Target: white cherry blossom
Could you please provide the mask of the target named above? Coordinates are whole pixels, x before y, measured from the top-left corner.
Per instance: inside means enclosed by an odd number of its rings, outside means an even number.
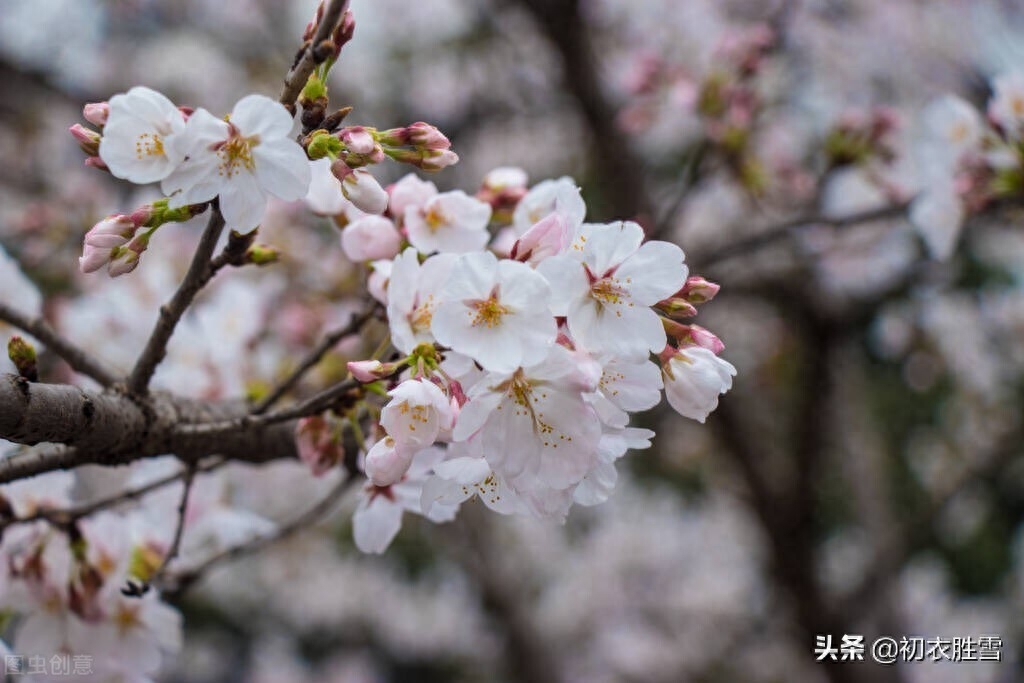
[[[424,180],[411,173],[405,176],[395,183],[387,188],[389,199],[388,212],[397,220],[402,220],[408,208],[420,208],[429,200],[438,194],[437,186],[432,182]]]
[[[450,429],[454,419],[448,399],[437,385],[427,379],[411,379],[403,382],[387,393],[391,400],[381,411],[380,423],[401,448],[418,450],[433,444],[442,429]]]
[[[988,108],[989,115],[994,122],[1003,128],[1011,139],[1019,139],[1024,128],[1024,72],[1009,72],[997,76],[993,81],[992,85],[994,93]]]
[[[404,213],[404,224],[410,243],[422,253],[444,252],[459,253],[479,251],[485,246],[489,238],[487,228],[492,212],[490,205],[472,197],[460,190],[435,195],[420,206],[406,206]]]
[[[552,213],[559,213],[574,230],[584,222],[586,207],[575,181],[567,176],[555,180],[545,180],[534,186],[517,205],[513,214],[513,222],[517,235],[521,236],[534,225]]]
[[[282,105],[263,95],[248,95],[237,102],[227,121],[215,117],[203,109],[196,110],[189,119],[184,135],[183,150],[188,157],[173,173],[163,180],[161,188],[169,197],[172,208],[211,200],[218,195],[220,207],[229,228],[242,232],[251,231],[262,221],[269,193],[286,201],[298,200],[307,195],[312,172],[305,152],[291,137],[293,118]]]
[[[555,345],[541,362],[509,373],[490,373],[477,382],[467,393],[469,399],[458,416],[453,434],[454,441],[464,441],[476,435],[485,458],[497,474],[508,481],[519,492],[549,489],[565,489],[579,482],[596,463],[597,446],[601,433],[598,417],[583,395],[584,389],[575,381],[573,357],[565,348]]]
[[[732,387],[732,378],[736,373],[736,368],[707,349],[697,346],[680,348],[662,365],[666,397],[672,408],[682,415],[703,423],[711,412],[717,407],[720,394],[727,392]]]
[[[420,264],[417,249],[410,247],[393,261],[388,288],[387,311],[393,345],[404,353],[410,353],[420,343],[434,342],[431,325],[434,312],[441,299],[441,292],[449,277],[453,266],[458,257],[453,254],[436,254]]]
[[[548,283],[529,266],[516,262],[498,259],[488,252],[461,255],[453,266],[451,274],[442,292],[442,300],[433,313],[431,329],[438,342],[472,358],[486,369],[497,372],[511,372],[520,366],[535,363],[543,359],[556,337],[556,325],[548,306],[551,295]]]
[[[109,103],[109,111],[99,148],[99,155],[115,177],[142,184],[163,180],[182,162],[187,152],[182,135],[186,128],[185,116],[170,100],[160,93],[138,85],[125,93],[114,96]]]
[[[674,244],[658,241],[642,243],[644,231],[635,222],[584,226],[569,252],[542,261],[537,268],[550,282],[553,294],[552,309],[555,314],[567,316],[569,329],[573,337],[591,352],[638,358],[663,349],[667,338],[658,315],[649,307],[678,291],[684,285],[688,273],[682,250]]]

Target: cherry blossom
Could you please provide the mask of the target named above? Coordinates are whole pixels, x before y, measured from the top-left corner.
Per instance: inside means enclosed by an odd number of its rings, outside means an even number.
[[[453,417],[448,399],[436,384],[424,379],[411,379],[403,382],[387,394],[392,399],[382,410],[380,420],[381,425],[400,447],[415,451],[433,444],[440,431],[450,429],[453,421]]]
[[[452,268],[458,257],[452,254],[436,254],[420,264],[416,248],[409,247],[393,261],[389,283],[387,304],[388,318],[394,345],[402,352],[409,353],[420,343],[430,343],[435,340],[431,330],[434,313],[441,299],[441,290],[448,281]]]
[[[579,482],[596,461],[596,451],[601,432],[600,423],[594,410],[583,396],[594,387],[580,387],[576,381],[571,353],[556,344],[540,362],[519,368],[510,373],[491,372],[477,382],[467,393],[469,399],[458,416],[453,434],[454,441],[464,441],[474,436],[478,438],[484,456],[497,474],[508,481],[517,491],[565,489]]]
[[[1002,128],[1011,139],[1019,139],[1024,128],[1024,73],[1018,72],[1008,72],[998,76],[991,82],[994,93],[988,108],[989,115],[994,122]]]
[[[249,95],[239,100],[226,120],[219,119],[203,109],[196,110],[189,119],[184,135],[186,160],[162,181],[161,188],[170,198],[171,208],[208,201],[219,196],[220,209],[229,227],[240,232],[249,232],[262,221],[269,193],[286,201],[298,200],[307,195],[311,176],[310,165],[301,147],[291,138],[292,118],[280,104],[263,95]]]
[[[736,373],[736,368],[707,349],[697,346],[690,346],[676,350],[666,349],[667,358],[662,364],[666,397],[672,408],[682,415],[703,423],[711,412],[717,407],[720,394],[727,392],[732,387],[732,378]]]
[[[431,330],[438,342],[472,358],[488,370],[499,372],[511,372],[520,366],[538,362],[544,358],[556,335],[556,325],[547,304],[552,295],[548,283],[528,266],[514,261],[500,261],[491,253],[464,254],[456,261],[431,320]]]
[[[659,317],[649,307],[678,291],[686,281],[688,272],[682,250],[677,246],[667,242],[653,241],[642,244],[643,230],[635,222],[584,226],[570,251],[541,262],[537,269],[551,282],[553,294],[552,310],[557,315],[567,315],[570,334],[590,351],[630,357],[640,357],[664,348],[666,336]]]
[[[517,235],[521,236],[530,228],[552,213],[561,214],[569,225],[575,230],[584,222],[586,208],[575,181],[568,177],[563,177],[556,180],[545,180],[534,186],[516,205],[513,215],[513,222]],[[498,182],[519,181],[513,172],[502,171],[497,180]]]
[[[99,156],[114,176],[136,183],[143,184],[164,180],[175,170],[189,152],[185,133],[186,123],[182,112],[164,95],[145,87],[138,86],[111,98],[99,150]]]
[[[438,193],[436,185],[432,182],[421,179],[414,174],[408,174],[386,189],[389,195],[389,213],[398,220],[402,220],[407,209],[412,208],[418,209]]]
[[[427,254],[435,252],[463,253],[481,250],[490,238],[486,230],[491,214],[491,206],[472,197],[460,190],[439,194],[429,199],[420,207],[406,206],[404,214],[404,224],[410,243],[421,252]]]

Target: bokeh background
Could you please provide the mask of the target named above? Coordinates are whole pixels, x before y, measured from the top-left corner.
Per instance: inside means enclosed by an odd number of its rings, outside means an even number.
[[[160,679],[177,683],[564,682],[592,683],[761,682],[1008,682],[1024,680],[1024,472],[1021,401],[1024,360],[1024,219],[1011,207],[970,217],[951,259],[931,260],[904,212],[894,210],[873,221],[839,226],[812,217],[849,215],[912,197],[923,171],[913,155],[924,109],[934,97],[953,92],[984,109],[993,75],[1024,66],[1024,5],[1004,0],[352,0],[357,32],[332,73],[332,102],[356,107],[348,122],[387,128],[423,119],[443,129],[463,161],[432,178],[442,189],[475,190],[488,169],[520,165],[534,181],[570,174],[582,186],[591,221],[636,217],[651,231],[684,247],[691,269],[723,285],[697,321],[720,335],[739,376],[705,426],[657,408],[639,422],[658,431],[653,449],[626,456],[613,500],[596,508],[575,508],[565,526],[495,516],[469,504],[454,524],[435,526],[411,518],[387,555],[371,558],[354,551],[348,513],[250,558],[220,568],[177,601],[185,616],[186,646]],[[66,128],[80,119],[80,106],[142,83],[181,101],[224,113],[244,93],[276,94],[315,4],[309,0],[0,0],[0,245],[45,292],[47,314],[64,332],[118,366],[129,367],[162,301],[175,286],[200,229],[191,223],[163,230],[138,272],[119,280],[79,275],[76,261],[84,232],[100,217],[154,197],[86,167]],[[280,265],[216,281],[178,331],[156,380],[167,389],[212,398],[244,395],[270,382],[281,365],[315,343],[321,329],[358,308],[359,270],[343,258],[334,227],[297,206],[277,205],[260,236],[284,251]],[[816,663],[815,635],[957,637],[999,635],[1001,663]],[[322,486],[294,463],[231,470],[234,501],[271,519],[283,519]],[[746,138],[728,151],[700,111],[702,87],[717,77],[740,79],[756,100]],[[884,152],[859,163],[828,164],[827,142],[837,123],[875,115],[880,106],[895,123]],[[359,348],[340,349],[311,382],[327,382]],[[86,472],[79,486],[101,488],[121,483],[117,473]],[[754,73],[739,75],[744,49],[762,44]],[[382,183],[405,170],[381,167]]]

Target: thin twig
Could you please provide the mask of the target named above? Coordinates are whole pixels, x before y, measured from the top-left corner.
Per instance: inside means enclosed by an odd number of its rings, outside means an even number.
[[[331,37],[349,3],[349,0],[331,0],[327,5],[313,40],[303,50],[301,56],[286,77],[283,91],[279,101],[283,105],[289,108],[293,107],[299,95],[318,63],[316,51],[316,47]]]
[[[282,540],[315,523],[330,512],[337,500],[358,480],[350,472],[333,487],[322,499],[291,521],[281,526],[274,532],[224,550],[208,558],[192,568],[168,575],[154,584],[164,595],[181,593],[194,583],[213,566],[251,554]]]
[[[42,508],[27,516],[0,520],[0,533],[10,526],[44,520],[58,527],[65,527],[98,511],[108,509],[139,498],[182,479],[188,470],[183,470],[132,489],[74,507],[62,509]],[[195,474],[206,473],[214,470],[229,462],[224,459],[218,459],[209,463],[195,466]]]
[[[93,358],[90,354],[59,334],[41,317],[33,319],[20,313],[6,304],[0,302],[0,319],[32,335],[69,364],[74,370],[95,380],[105,387],[112,385],[118,380],[116,374],[106,368],[100,360]]]
[[[219,237],[226,223],[219,208],[214,208],[185,277],[171,300],[161,308],[158,320],[143,352],[140,356],[128,380],[128,390],[134,394],[144,394],[157,367],[166,354],[167,345],[179,321],[200,290],[212,277],[215,272],[211,265],[211,259]]]
[[[151,585],[159,582],[164,575],[169,565],[178,554],[186,522],[188,502],[197,468],[195,464],[191,463],[185,468],[181,474],[183,478],[183,489],[178,511],[178,520],[172,541],[160,564],[146,585]]]
[[[293,371],[283,380],[263,399],[253,409],[253,415],[259,415],[263,413],[273,405],[283,396],[338,343],[344,338],[359,331],[366,322],[371,319],[376,309],[376,303],[361,313],[352,315],[348,323],[344,326],[328,333],[315,348],[311,350]]]
[[[346,393],[359,386],[359,382],[353,379],[349,379],[330,387],[294,406],[260,415],[252,414],[230,420],[200,424],[182,425],[176,434],[191,436],[204,436],[250,428],[254,426],[264,426],[316,414],[325,410]]]
[[[839,228],[868,223],[876,221],[903,217],[911,202],[907,201],[882,206],[842,216],[833,216],[810,214],[787,220],[761,230],[756,234],[733,242],[692,259],[702,267],[751,252],[787,237],[795,229],[816,225],[826,225]]]

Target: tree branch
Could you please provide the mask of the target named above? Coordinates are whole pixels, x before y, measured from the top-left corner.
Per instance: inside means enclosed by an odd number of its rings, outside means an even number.
[[[359,331],[365,323],[371,319],[377,307],[376,302],[360,314],[353,314],[346,325],[327,334],[315,348],[311,350],[293,371],[283,380],[263,399],[253,409],[253,414],[258,415],[263,413],[283,396],[338,343],[344,338]]]
[[[877,221],[904,217],[909,206],[910,201],[885,205],[843,216],[831,216],[816,214],[810,214],[787,220],[765,228],[750,236],[729,243],[705,254],[699,254],[691,260],[703,267],[752,252],[789,236],[793,230],[814,225],[826,225],[839,228],[868,223]]]
[[[316,66],[324,61],[326,55],[320,55],[315,48],[331,37],[349,3],[349,0],[330,0],[327,4],[326,8],[315,35],[311,42],[302,49],[301,55],[286,77],[283,91],[279,102],[293,112],[295,102]]]
[[[102,362],[94,358],[90,354],[59,334],[42,318],[30,319],[6,304],[0,302],[0,319],[32,335],[61,358],[74,370],[93,379],[103,386],[110,386],[117,381],[116,375],[104,366]]]
[[[159,317],[144,350],[140,356],[128,380],[128,389],[132,394],[141,395],[146,393],[149,382],[157,367],[165,356],[167,345],[179,321],[198,293],[212,277],[215,272],[211,265],[212,255],[225,224],[223,217],[218,207],[214,206],[211,215],[185,277],[170,301],[161,307]]]
[[[253,553],[293,535],[299,531],[314,524],[330,512],[337,501],[358,479],[349,472],[345,477],[336,484],[322,499],[291,521],[278,528],[274,533],[259,537],[253,540],[224,550],[208,558],[196,566],[164,577],[162,581],[153,583],[163,595],[179,594],[191,586],[215,565],[234,560]]]
[[[88,391],[72,386],[31,383],[12,375],[3,375],[0,381],[0,438],[27,445],[47,443],[52,445],[0,459],[0,484],[26,477],[85,464],[120,465],[149,457],[174,454],[187,463],[212,455],[248,462],[264,462],[275,459],[296,457],[294,425],[285,418],[252,424],[243,430],[192,433],[181,427],[204,424],[222,424],[247,415],[248,408],[244,402],[214,402],[180,398],[163,392],[153,392],[144,403],[131,396],[112,391]]]

